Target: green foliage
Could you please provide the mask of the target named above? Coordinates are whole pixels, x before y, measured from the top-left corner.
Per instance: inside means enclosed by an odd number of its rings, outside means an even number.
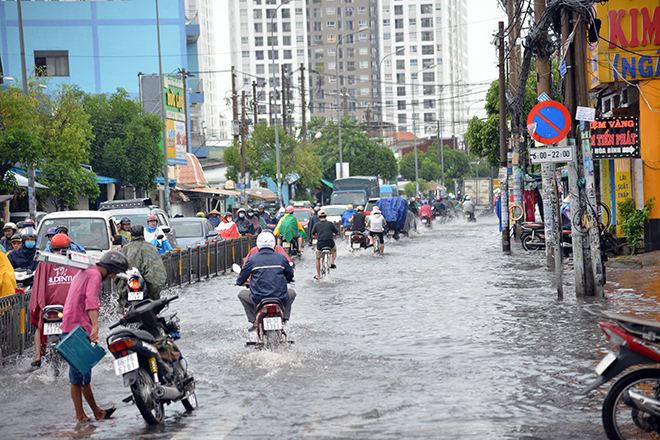
[[[97,181],[96,175],[92,172],[86,170],[79,166],[71,166],[63,162],[52,161],[44,164],[41,168],[40,180],[51,188],[51,195],[54,199],[58,210],[72,210],[76,209],[78,202],[78,196],[87,197],[94,200],[99,195],[100,191]]]
[[[408,197],[416,195],[417,189],[417,184],[413,181],[409,181],[404,186],[404,194]],[[426,192],[430,190],[430,184],[425,180],[420,178],[419,183],[419,190],[420,194]]]
[[[350,164],[350,175],[378,176],[386,180],[395,179],[398,173],[397,161],[390,148],[370,139],[367,133],[365,124],[359,124],[351,118],[342,118],[342,160]],[[307,125],[310,133],[321,133],[320,137],[311,142],[318,146],[316,151],[320,158],[324,178],[331,181],[335,179],[336,173],[335,163],[339,162],[338,126],[332,122],[326,123],[325,118],[315,118]]]
[[[147,113],[138,101],[130,98],[129,93],[120,88],[111,96],[87,94],[83,95],[83,106],[89,114],[95,138],[91,146],[91,163],[98,174],[122,180],[123,185],[129,184],[140,190],[150,191],[156,187],[155,181],[156,177],[162,175],[164,161],[162,146],[162,121],[158,115]]]
[[[642,209],[637,209],[635,200],[628,198],[617,204],[617,208],[620,225],[627,239],[629,245],[634,248],[641,248],[641,240],[644,234],[644,225],[649,222],[648,218],[652,209],[655,205],[654,198],[648,200]]]
[[[442,169],[437,153],[437,147],[433,146],[429,146],[427,153],[419,150],[417,156],[419,178],[428,181],[438,181],[442,176]],[[415,181],[415,156],[414,151],[403,156],[399,164],[400,173],[406,180]],[[451,150],[446,146],[445,147],[444,154]],[[445,171],[447,164],[445,160]]]

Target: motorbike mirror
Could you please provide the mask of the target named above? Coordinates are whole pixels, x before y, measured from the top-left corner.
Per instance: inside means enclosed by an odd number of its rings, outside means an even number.
[[[237,264],[235,262],[232,266],[232,268],[233,272],[238,273],[242,272],[241,271],[241,267]]]
[[[113,245],[121,246],[123,243],[123,236],[120,234],[116,234],[113,239]]]
[[[164,235],[162,234],[157,237],[158,240],[162,240],[164,237]]]
[[[171,229],[171,228],[164,226],[161,229],[165,234],[170,233]]]

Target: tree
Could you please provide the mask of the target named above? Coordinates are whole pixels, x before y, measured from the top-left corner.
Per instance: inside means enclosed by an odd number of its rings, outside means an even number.
[[[442,166],[438,163],[437,148],[433,146],[429,146],[428,152],[424,152],[418,149],[418,174],[420,178],[429,181],[438,181],[442,176]],[[399,164],[400,172],[401,176],[408,180],[415,181],[415,166],[414,151],[403,156]]]
[[[416,195],[417,189],[417,184],[413,181],[409,181],[404,186],[404,194],[408,197]],[[430,190],[430,184],[425,180],[420,178],[419,183],[419,192],[424,193]]]
[[[96,173],[121,180],[123,185],[131,185],[140,190],[150,191],[156,187],[155,179],[162,174],[164,160],[162,146],[162,122],[159,115],[147,113],[139,102],[131,97],[125,89],[118,88],[116,92],[108,97],[104,94],[85,94],[83,98],[84,109],[89,113],[95,139],[91,145],[91,162]]]
[[[386,180],[395,179],[398,173],[398,168],[396,159],[390,148],[370,139],[366,131],[366,124],[359,124],[351,118],[342,118],[342,158],[345,163],[350,163],[350,175],[378,176]],[[314,118],[308,125],[309,133],[322,133],[313,142],[319,146],[317,152],[321,158],[323,177],[331,181],[335,179],[336,173],[335,163],[339,162],[338,126],[331,121],[326,125],[326,118]]]

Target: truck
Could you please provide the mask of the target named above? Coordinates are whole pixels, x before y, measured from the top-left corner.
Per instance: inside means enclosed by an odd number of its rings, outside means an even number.
[[[493,185],[492,178],[488,177],[481,177],[477,178],[464,178],[463,183],[464,188],[463,193],[464,197],[469,195],[476,207],[484,209],[491,209],[493,206]]]
[[[380,188],[377,177],[373,176],[354,176],[350,177],[333,180],[333,190],[330,203],[332,205],[346,205],[351,204],[355,207],[360,206],[365,206],[370,198],[380,198]]]

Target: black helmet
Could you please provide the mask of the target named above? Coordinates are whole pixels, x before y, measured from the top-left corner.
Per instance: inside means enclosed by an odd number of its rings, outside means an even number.
[[[120,221],[120,222],[122,225],[125,224],[131,224],[131,222],[130,218],[126,217],[122,217]]]
[[[108,272],[108,274],[125,272],[128,268],[128,261],[126,257],[121,253],[117,251],[107,251],[101,258],[98,265],[104,267]]]
[[[131,236],[132,238],[137,237],[143,237],[144,235],[144,226],[140,224],[136,224],[131,226],[130,230]]]

